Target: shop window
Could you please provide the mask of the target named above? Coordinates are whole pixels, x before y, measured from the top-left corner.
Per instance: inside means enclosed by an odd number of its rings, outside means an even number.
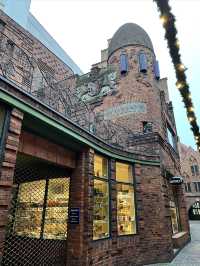
[[[49,179],[48,190],[46,209],[45,215],[44,232],[44,238],[47,239],[66,239],[67,235],[66,236],[67,230],[67,220],[68,208],[69,190],[69,186],[68,182],[62,178],[57,178],[59,179]]]
[[[26,183],[21,184],[19,188],[15,218],[14,227],[14,231],[17,235],[24,236],[32,237],[36,238],[40,238],[42,219],[42,215],[44,202],[44,198],[46,182],[47,181],[43,180],[41,181],[37,181]]]
[[[179,232],[179,223],[178,218],[179,220],[178,215],[178,209],[174,201],[170,201],[170,210],[171,218],[172,230],[173,234],[175,234]]]
[[[57,239],[66,239],[67,235],[68,202],[69,196],[69,178],[55,178],[57,179],[42,180],[24,183],[19,185],[19,190],[17,200],[17,204],[15,214],[14,226],[13,230],[16,235],[36,238]]]
[[[93,192],[94,199],[93,220],[93,240],[96,240],[109,237],[109,190],[108,167],[108,163],[107,159],[98,155],[95,155],[94,158],[94,190],[93,188],[94,194]]]
[[[108,172],[107,159],[106,159],[103,157],[96,155],[94,157],[94,175],[95,177],[108,178]]]
[[[128,164],[117,162],[116,165],[116,169],[117,191],[117,219],[118,235],[124,235],[135,234],[136,232],[135,208],[134,193],[133,179],[133,175],[132,166]]]

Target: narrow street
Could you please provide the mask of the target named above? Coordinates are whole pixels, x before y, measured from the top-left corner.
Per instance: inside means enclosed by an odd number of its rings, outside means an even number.
[[[184,248],[180,251],[180,252],[174,259],[171,263],[166,263],[156,264],[150,265],[153,266],[169,266],[167,265],[174,266],[200,266],[200,221],[192,221],[190,222],[191,236],[191,242]]]

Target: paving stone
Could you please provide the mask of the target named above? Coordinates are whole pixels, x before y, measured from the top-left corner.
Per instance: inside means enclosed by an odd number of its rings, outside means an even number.
[[[192,221],[190,222],[191,238],[191,243],[190,243],[183,249],[180,252],[174,259],[171,263],[151,264],[151,266],[200,266],[200,221]]]

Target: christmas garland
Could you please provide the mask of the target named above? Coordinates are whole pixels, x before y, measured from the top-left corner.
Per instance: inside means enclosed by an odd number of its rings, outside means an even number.
[[[160,18],[162,22],[163,26],[165,30],[165,39],[167,40],[169,51],[171,56],[175,71],[177,80],[176,85],[179,90],[183,100],[186,109],[187,117],[194,135],[198,150],[200,151],[200,135],[199,128],[193,106],[191,95],[187,81],[187,78],[185,73],[186,69],[181,60],[179,45],[179,41],[177,37],[177,31],[175,23],[176,20],[175,17],[171,11],[171,7],[169,5],[169,0],[152,0],[156,2],[158,9],[160,13]]]

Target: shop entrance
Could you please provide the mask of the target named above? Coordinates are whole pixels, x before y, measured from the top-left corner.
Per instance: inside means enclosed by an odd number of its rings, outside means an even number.
[[[18,154],[14,178],[14,184],[8,225],[2,265],[61,265],[65,265],[66,261],[67,246],[67,232],[68,210],[70,179],[70,171],[67,169],[40,159],[30,156],[22,154]]]
[[[189,219],[192,220],[200,220],[200,201],[197,201],[190,207],[189,212]]]

